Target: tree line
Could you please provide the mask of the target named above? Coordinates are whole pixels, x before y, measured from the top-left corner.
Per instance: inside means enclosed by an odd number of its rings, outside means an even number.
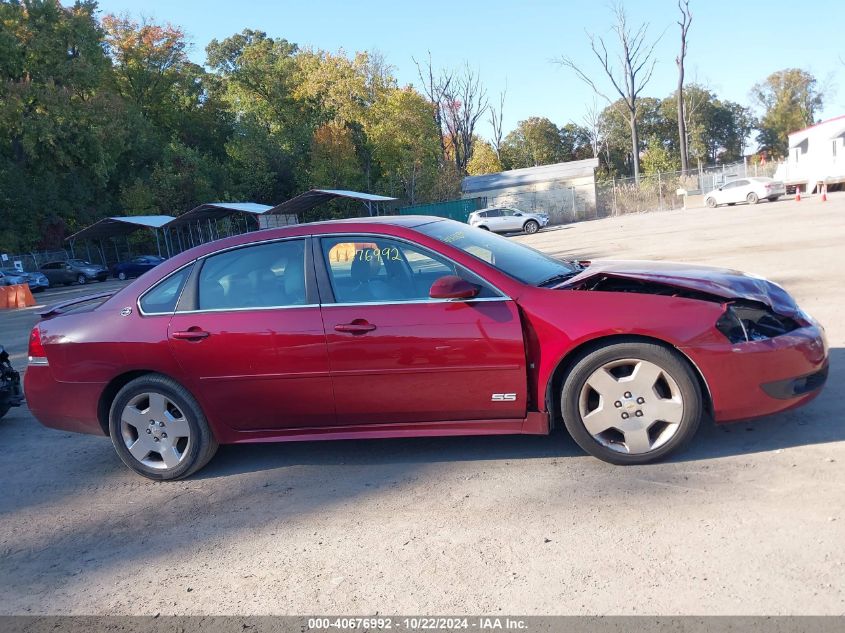
[[[249,29],[208,44],[204,66],[188,59],[189,42],[180,27],[112,15],[100,16],[94,0],[79,0],[66,8],[57,0],[0,0],[0,218],[0,252],[59,247],[66,235],[107,215],[177,214],[212,200],[246,200],[274,204],[312,187],[353,189],[395,196],[407,205],[458,197],[463,176],[597,156],[603,178],[652,171],[681,169],[683,155],[693,164],[737,160],[746,153],[746,138],[756,129],[761,148],[776,156],[785,152],[786,133],[813,120],[823,101],[815,79],[803,70],[781,70],[754,88],[751,94],[764,113],[758,121],[744,105],[722,100],[706,86],[680,82],[677,91],[663,99],[642,96],[654,55],[646,24],[633,30],[620,4],[614,11],[620,45],[643,63],[632,103],[624,89],[614,99],[609,88],[594,82],[597,100],[583,120],[559,125],[544,117],[529,117],[505,135],[502,125],[507,93],[490,98],[478,73],[467,64],[455,70],[436,67],[431,56],[416,62],[419,78],[415,86],[399,86],[391,67],[379,52],[328,52]],[[591,45],[612,84],[625,81],[611,68],[606,43],[591,37]],[[492,129],[492,138],[480,138],[482,123]],[[569,63],[584,79],[594,75]]]

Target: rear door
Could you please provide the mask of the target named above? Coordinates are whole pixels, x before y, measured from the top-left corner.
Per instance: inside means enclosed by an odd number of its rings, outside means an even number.
[[[414,423],[524,418],[526,410],[526,368],[520,316],[515,303],[477,277],[434,252],[396,238],[366,235],[323,236],[315,247],[332,378],[340,425]],[[476,299],[467,301],[431,300],[428,293],[434,279],[456,273],[482,288]]]
[[[200,262],[170,323],[169,344],[207,415],[238,431],[252,431],[333,425],[336,421],[325,339],[307,238],[297,238],[249,245],[211,255]]]

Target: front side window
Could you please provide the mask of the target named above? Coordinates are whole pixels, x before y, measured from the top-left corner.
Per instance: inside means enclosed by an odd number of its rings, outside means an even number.
[[[438,278],[448,275],[457,275],[480,287],[478,298],[495,297],[499,295],[475,275],[444,258],[427,250],[399,240],[366,236],[344,236],[335,238],[322,238],[321,243],[335,298],[338,303],[398,302],[428,300],[431,286]]]
[[[305,274],[305,240],[296,239],[249,246],[210,256],[205,261],[199,275],[198,296],[198,308],[202,310],[216,310],[285,307],[307,304]]]
[[[193,266],[186,266],[163,280],[146,292],[141,298],[139,302],[142,311],[147,314],[170,314],[174,311],[183,287]]]

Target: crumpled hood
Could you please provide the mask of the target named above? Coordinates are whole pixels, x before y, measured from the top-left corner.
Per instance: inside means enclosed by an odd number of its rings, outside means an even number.
[[[795,300],[780,286],[766,279],[735,270],[673,262],[649,261],[597,260],[589,263],[586,269],[564,283],[558,288],[570,288],[579,286],[596,277],[611,277],[658,283],[683,289],[705,293],[728,300],[743,299],[763,303],[778,313],[785,316],[793,316],[800,312]]]

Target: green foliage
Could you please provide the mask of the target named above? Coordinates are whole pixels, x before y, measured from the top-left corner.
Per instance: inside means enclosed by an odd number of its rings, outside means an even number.
[[[481,139],[475,139],[473,155],[468,164],[467,169],[469,175],[479,175],[495,173],[502,171],[502,165],[491,144]]]
[[[505,169],[515,169],[583,159],[592,157],[592,151],[587,130],[571,122],[559,128],[549,119],[542,117],[532,117],[518,123],[517,127],[504,138],[501,150],[501,163]]]
[[[79,0],[66,6],[58,0],[0,0],[0,252],[61,247],[65,235],[105,216],[121,214],[178,214],[209,200],[247,200],[275,204],[311,187],[351,188],[394,195],[409,204],[457,198],[464,169],[458,169],[447,123],[436,117],[433,103],[411,87],[398,88],[392,69],[377,52],[330,52],[309,48],[250,29],[210,42],[206,49],[208,71],[187,59],[188,41],[178,26],[109,15],[98,18],[94,0]],[[630,129],[621,102],[602,111],[595,130],[534,116],[523,121],[504,139],[499,156],[486,141],[473,137],[466,167],[472,175],[592,157],[591,135],[597,135],[602,173],[622,175],[631,171]],[[690,154],[703,162],[738,160],[744,153],[745,141],[756,124],[749,111],[698,86],[687,86]],[[784,70],[754,88],[754,97],[764,111],[759,127],[763,147],[783,153],[787,133],[812,122],[823,101],[814,78],[802,70]],[[669,171],[677,164],[677,143],[674,96],[638,99],[638,114],[645,171]],[[338,206],[330,212],[340,215],[357,210]]]
[[[760,121],[758,138],[761,148],[776,156],[784,156],[788,151],[788,134],[813,124],[817,113],[823,107],[823,95],[814,76],[807,71],[792,68],[779,71],[772,74],[764,81],[755,85],[751,90],[752,97],[756,103],[764,112]]]
[[[656,136],[650,136],[647,147],[641,158],[641,163],[643,171],[646,175],[661,173],[667,173],[680,170],[680,158],[676,153],[672,153],[660,139]]]

